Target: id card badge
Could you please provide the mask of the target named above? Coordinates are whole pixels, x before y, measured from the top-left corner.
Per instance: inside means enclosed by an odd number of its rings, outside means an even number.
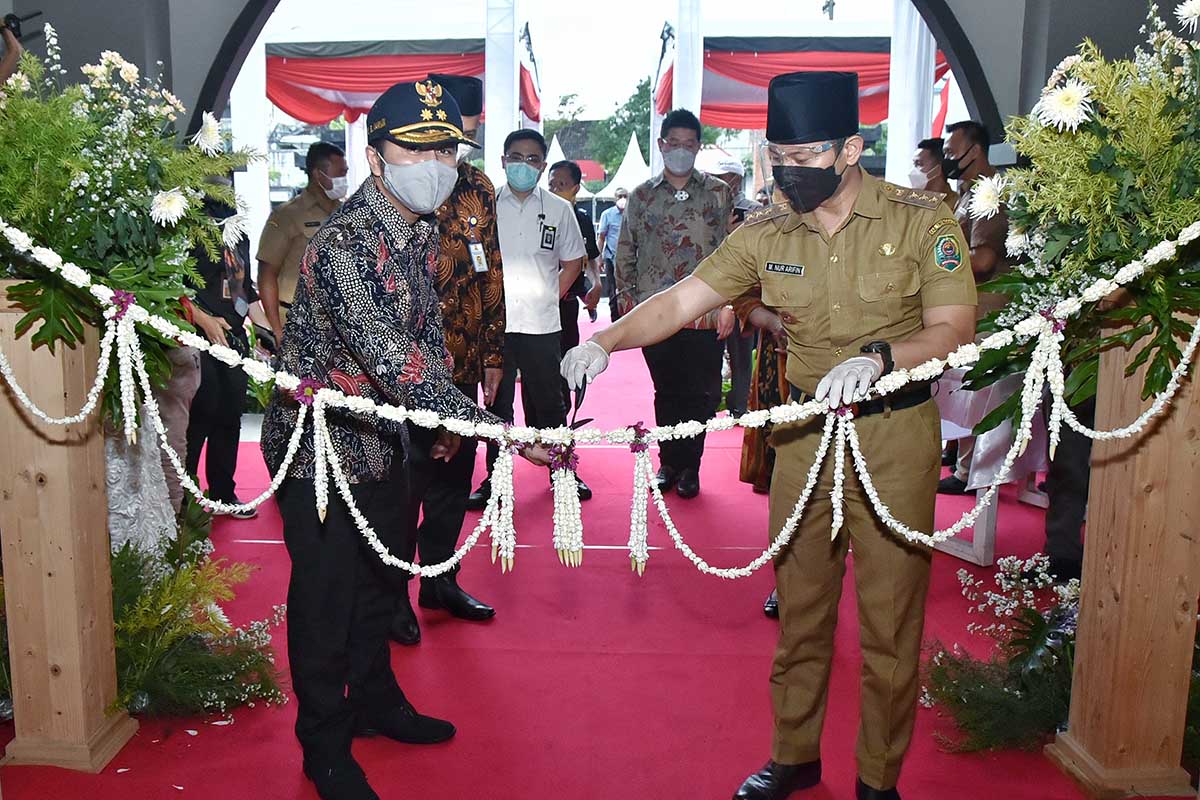
[[[553,250],[555,245],[557,226],[543,225],[541,233],[541,249],[546,250]]]
[[[471,242],[468,246],[471,260],[473,267],[475,273],[485,273],[489,271],[486,255],[482,243],[476,242]]]
[[[226,278],[222,280],[222,298],[226,300],[232,299],[232,294],[229,280]]]

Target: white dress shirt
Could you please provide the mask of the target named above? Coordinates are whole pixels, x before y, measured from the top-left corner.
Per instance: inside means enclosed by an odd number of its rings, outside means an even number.
[[[547,334],[561,331],[559,280],[560,263],[585,257],[585,247],[573,207],[565,200],[539,187],[522,202],[507,185],[499,190],[496,203],[497,227],[502,258],[505,299],[506,333]]]

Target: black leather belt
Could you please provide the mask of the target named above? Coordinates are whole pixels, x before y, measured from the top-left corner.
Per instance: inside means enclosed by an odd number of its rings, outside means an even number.
[[[855,417],[863,417],[878,414],[887,411],[896,411],[915,407],[931,399],[932,395],[930,384],[926,383],[885,397],[854,404]],[[791,399],[795,402],[803,403],[815,398],[792,384],[791,389]]]

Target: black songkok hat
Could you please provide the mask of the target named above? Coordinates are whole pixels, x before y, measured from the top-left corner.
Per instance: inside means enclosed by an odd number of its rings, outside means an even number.
[[[849,137],[859,134],[859,108],[858,75],[852,72],[795,72],[774,77],[769,84],[766,134],[768,141],[777,144],[799,144],[825,141]]]
[[[462,116],[455,98],[440,84],[430,80],[413,82],[403,82],[393,85],[378,98],[367,115],[368,142],[373,143],[385,139],[406,147],[425,149],[453,144],[465,144],[478,148],[478,144],[465,136],[462,130]]]
[[[483,83],[479,78],[461,75],[441,74],[429,74],[428,79],[443,86],[454,98],[457,102],[462,115],[467,117],[481,115],[483,108]]]

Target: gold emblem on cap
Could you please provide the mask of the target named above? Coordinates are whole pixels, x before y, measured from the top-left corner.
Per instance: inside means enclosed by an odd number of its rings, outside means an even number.
[[[421,111],[420,115],[422,120],[431,121],[433,118],[433,112],[428,108]]]
[[[421,100],[425,105],[434,108],[441,105],[443,90],[442,86],[429,79],[423,82],[419,81],[415,83],[415,89]]]
[[[443,109],[439,109],[436,113],[437,118],[442,121],[446,121],[448,118],[447,113]]]
[[[896,248],[894,244],[890,242],[886,242],[879,247],[878,251],[881,256],[892,256],[896,252]]]

